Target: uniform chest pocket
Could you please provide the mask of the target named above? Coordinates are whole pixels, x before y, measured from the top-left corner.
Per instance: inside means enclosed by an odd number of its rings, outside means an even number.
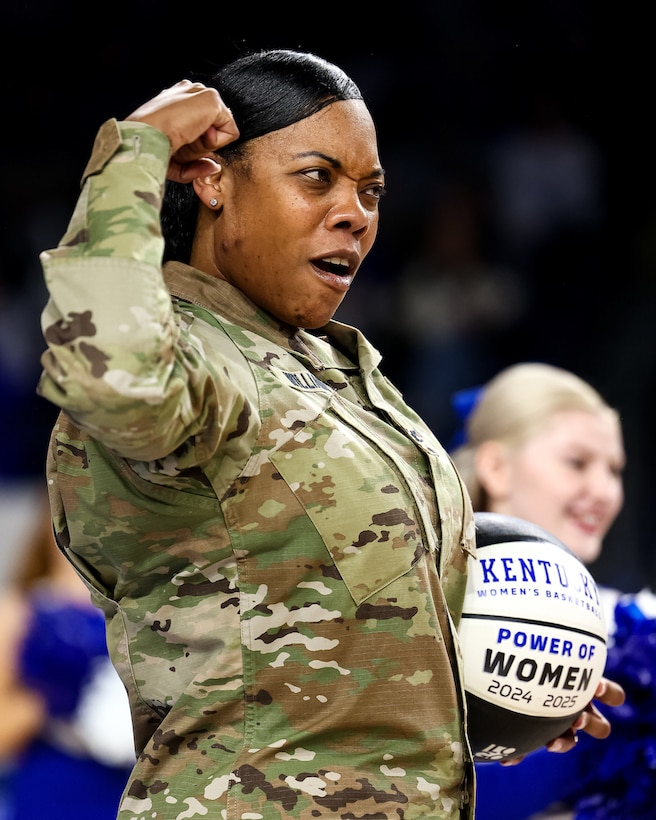
[[[325,412],[299,430],[270,456],[272,464],[293,493],[316,529],[357,606],[409,571],[421,558],[426,550],[421,525],[412,493],[383,446],[369,440],[330,412]]]

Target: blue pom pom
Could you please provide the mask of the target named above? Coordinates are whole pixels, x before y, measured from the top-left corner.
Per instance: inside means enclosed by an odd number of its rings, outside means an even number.
[[[50,716],[67,717],[74,713],[84,686],[90,678],[97,658],[106,655],[105,625],[102,613],[90,604],[86,605],[58,601],[55,597],[42,594],[33,596],[31,600],[31,621],[20,653],[20,666],[23,683],[36,691],[45,699]]]
[[[646,616],[631,598],[625,597],[618,602],[615,611],[616,630],[609,645],[605,676],[621,684],[626,692],[626,701],[622,706],[612,708],[599,703],[597,707],[611,721],[612,733],[603,742],[580,733],[581,775],[577,786],[571,793],[570,804],[574,806],[576,820],[653,820],[656,803],[656,620]]]
[[[467,439],[466,432],[467,421],[472,412],[482,397],[484,387],[482,385],[457,391],[451,398],[451,405],[460,423],[461,424],[449,443],[449,450],[451,451],[465,443]]]

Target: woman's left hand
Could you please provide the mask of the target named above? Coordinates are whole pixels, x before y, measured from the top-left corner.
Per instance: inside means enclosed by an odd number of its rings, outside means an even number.
[[[566,733],[547,745],[548,750],[557,752],[568,751],[576,744],[576,731],[583,731],[598,739],[605,739],[611,732],[611,725],[607,718],[598,710],[592,700]],[[621,685],[602,676],[595,692],[594,699],[611,707],[621,706],[624,702],[626,695]]]
[[[626,696],[623,686],[602,676],[595,692],[594,699],[587,706],[568,730],[546,745],[546,749],[551,752],[562,753],[570,751],[577,743],[577,731],[583,731],[598,739],[606,739],[611,732],[611,724],[593,703],[595,699],[610,707],[615,707],[623,704]],[[500,765],[511,766],[519,763],[524,759],[520,757],[505,761]]]

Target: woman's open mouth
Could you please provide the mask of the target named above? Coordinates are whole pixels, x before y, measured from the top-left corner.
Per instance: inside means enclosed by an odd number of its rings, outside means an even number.
[[[354,266],[350,260],[341,256],[328,256],[316,259],[311,262],[315,270],[321,279],[332,286],[342,290],[348,289],[354,278]]]

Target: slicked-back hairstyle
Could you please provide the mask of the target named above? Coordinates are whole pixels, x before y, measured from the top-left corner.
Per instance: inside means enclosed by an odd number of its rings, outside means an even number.
[[[252,52],[228,64],[211,77],[202,81],[207,85],[216,88],[233,115],[240,132],[238,140],[221,150],[222,161],[227,162],[239,155],[244,144],[255,138],[286,127],[310,116],[333,102],[363,98],[357,85],[341,68],[311,53],[284,49]],[[164,261],[173,260],[189,262],[198,214],[198,200],[190,183],[176,183],[167,180],[161,216],[162,229],[165,243]]]

